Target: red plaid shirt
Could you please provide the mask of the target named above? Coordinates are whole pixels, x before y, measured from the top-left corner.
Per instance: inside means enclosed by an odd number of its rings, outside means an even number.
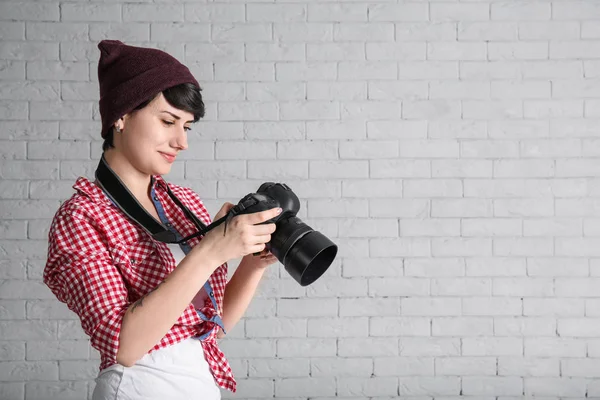
[[[48,257],[43,276],[44,281],[58,299],[78,315],[85,333],[90,336],[91,345],[101,353],[100,370],[116,363],[122,319],[129,306],[158,285],[176,268],[175,261],[167,245],[155,240],[141,228],[129,220],[110,200],[99,187],[85,178],[80,177],[73,187],[77,192],[59,208],[52,222],[49,234]],[[217,384],[221,387],[236,392],[236,383],[228,362],[215,340],[219,325],[202,320],[191,303],[169,331],[149,352],[174,344],[193,336],[198,336],[210,331],[208,337],[201,341],[207,360]],[[153,183],[155,191],[168,219],[184,238],[196,232],[197,228],[167,194],[167,183],[159,176],[154,176]],[[211,223],[210,217],[198,195],[191,189],[168,183],[169,187],[176,197],[207,225]],[[227,264],[223,264],[208,278],[218,307],[221,311],[227,279]],[[209,319],[218,313],[208,298],[200,309]],[[189,243],[193,248],[202,238],[194,238]]]

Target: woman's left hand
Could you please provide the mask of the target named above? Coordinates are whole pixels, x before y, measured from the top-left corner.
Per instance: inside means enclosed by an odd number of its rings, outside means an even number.
[[[277,262],[278,260],[271,252],[266,249],[256,255],[250,254],[244,257],[243,261],[254,267],[259,269],[263,269]]]

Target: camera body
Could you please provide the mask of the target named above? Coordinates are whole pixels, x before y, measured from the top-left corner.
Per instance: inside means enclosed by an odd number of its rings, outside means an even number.
[[[283,210],[279,215],[261,224],[276,223],[276,229],[266,247],[284,266],[290,275],[302,286],[307,286],[320,277],[327,269],[333,261],[337,253],[337,246],[326,237],[301,221],[297,216],[300,206],[300,200],[287,185],[282,183],[264,182],[255,193],[251,193],[242,198],[228,213],[228,218],[238,215],[254,213],[279,207]]]
[[[280,183],[266,182],[261,185],[256,193],[251,193],[242,198],[237,205],[232,208],[229,212],[234,215],[254,213],[263,211],[278,207],[282,208],[282,212],[275,217],[263,223],[276,223],[279,221],[296,215],[300,208],[300,202],[298,198],[290,188],[286,184]]]

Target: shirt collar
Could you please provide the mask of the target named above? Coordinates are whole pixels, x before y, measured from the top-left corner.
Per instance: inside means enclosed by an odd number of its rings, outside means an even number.
[[[111,201],[101,188],[92,181],[84,177],[79,177],[73,186],[73,189],[82,194],[97,202],[103,202],[111,204],[113,203]],[[151,188],[162,190],[166,191],[168,187],[168,183],[159,175],[153,175],[151,178]]]
[[[151,185],[152,187],[156,186],[161,188],[165,190],[165,192],[168,188],[168,184],[161,175],[153,175],[151,179]]]

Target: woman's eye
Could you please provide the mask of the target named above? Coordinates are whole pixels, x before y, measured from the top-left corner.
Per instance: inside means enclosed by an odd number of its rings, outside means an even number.
[[[175,124],[175,123],[171,121],[167,121],[163,120],[163,123],[168,126],[176,125]],[[185,131],[189,131],[192,129],[189,127],[184,127]]]

